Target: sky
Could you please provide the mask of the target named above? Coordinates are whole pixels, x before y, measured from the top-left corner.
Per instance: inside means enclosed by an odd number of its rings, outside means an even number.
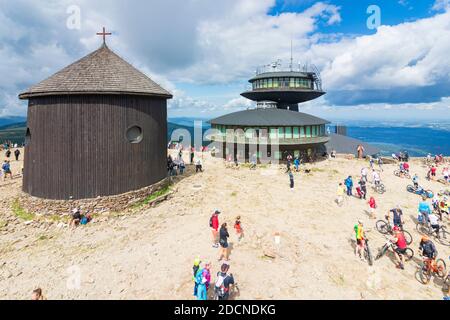
[[[300,0],[229,0],[225,1],[203,0],[96,0],[68,0],[50,1],[0,0],[0,117],[26,116],[26,102],[18,100],[17,94],[99,47],[102,41],[96,34],[104,26],[113,34],[106,40],[110,48],[172,93],[175,97],[168,102],[168,117],[194,117],[207,119],[254,106],[252,102],[240,96],[247,88],[256,68],[280,59],[286,66],[289,61],[292,41],[294,65],[313,64],[320,70],[324,90],[328,93],[320,98],[300,105],[300,110],[331,120],[424,121],[450,121],[450,0],[336,0],[322,1]]]

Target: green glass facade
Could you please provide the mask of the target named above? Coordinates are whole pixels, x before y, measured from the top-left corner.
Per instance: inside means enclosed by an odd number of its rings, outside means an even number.
[[[227,130],[233,130],[236,132],[241,132],[238,136],[242,136],[242,132],[245,132],[245,136],[247,139],[254,138],[269,137],[269,139],[290,139],[309,138],[326,136],[325,125],[292,126],[274,127],[255,128],[251,127],[239,128],[232,126],[217,125],[213,125],[213,129],[217,129],[223,137],[227,134]]]
[[[270,78],[255,80],[252,84],[253,90],[257,89],[280,88],[298,88],[311,89],[313,88],[313,84],[311,79],[298,77],[285,77],[283,78]]]

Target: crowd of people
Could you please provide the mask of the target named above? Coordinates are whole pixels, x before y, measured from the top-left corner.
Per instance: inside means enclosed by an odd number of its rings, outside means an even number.
[[[8,178],[13,179],[14,177],[11,167],[11,156],[14,154],[15,161],[19,161],[21,153],[19,144],[14,144],[10,141],[2,143],[0,148],[4,151],[5,151],[5,160],[3,161],[0,173],[0,176],[3,176],[3,181],[4,181]],[[23,169],[22,167],[22,171],[17,172],[19,175],[23,173]]]
[[[168,176],[170,177],[179,175],[183,175],[186,169],[186,164],[183,158],[183,154],[184,150],[183,146],[179,144],[175,144],[172,148],[177,150],[177,156],[173,158],[170,154],[167,157],[167,168]],[[190,165],[195,165],[195,169],[196,173],[201,172],[204,170],[202,158],[203,154],[208,149],[205,147],[201,147],[202,156],[197,158],[195,153],[196,149],[193,147],[186,148],[188,149],[190,161]]]
[[[209,226],[211,230],[212,247],[219,250],[218,257],[218,261],[220,265],[220,269],[217,273],[216,281],[214,283],[212,297],[218,300],[229,300],[233,288],[236,288],[233,275],[228,273],[230,266],[230,260],[229,255],[230,253],[228,224],[225,222],[221,224],[219,223],[220,210],[216,209],[209,218]],[[212,262],[206,262],[203,264],[198,256],[194,261],[193,271],[194,291],[194,296],[199,300],[207,300],[209,295],[208,293],[211,281],[211,272]],[[243,229],[240,216],[236,216],[234,223],[235,238],[237,242],[241,241],[244,235]]]
[[[422,236],[418,248],[419,253],[423,258],[423,266],[429,265],[436,268],[436,261],[438,254],[436,247],[430,237],[434,236],[439,240],[440,230],[443,226],[445,220],[449,221],[450,217],[448,195],[444,194],[436,194],[430,204],[427,196],[423,195],[418,204],[418,210],[417,223],[430,226],[431,234]],[[390,248],[395,258],[397,269],[404,269],[405,258],[408,247],[408,243],[405,237],[403,211],[399,204],[396,207],[389,210],[385,216],[385,220],[389,223],[391,232],[388,241],[392,244]],[[336,203],[340,206],[343,204],[345,196],[350,197],[356,197],[360,199],[366,199],[367,191],[366,184],[368,181],[368,168],[363,166],[356,188],[357,193],[355,196],[352,191],[355,187],[352,175],[348,176],[344,181],[338,183]],[[356,239],[355,254],[364,262],[366,258],[364,253],[367,238],[364,227],[364,221],[360,220],[354,225],[355,241]],[[430,161],[427,177],[431,180],[435,180],[438,170],[438,166],[443,165],[442,173],[446,181],[448,181],[448,167],[442,157],[436,157],[434,161]],[[410,171],[409,156],[404,153],[395,157],[398,160],[400,176],[409,176]],[[378,171],[374,167],[374,163],[370,157],[369,161],[372,172],[372,184],[381,183],[381,177],[382,167],[379,165]],[[375,210],[378,206],[374,196],[370,196],[369,203],[369,217],[375,219],[376,217]],[[411,178],[415,188],[421,188],[418,174],[414,174]],[[450,272],[448,272],[446,276],[450,282]],[[450,297],[450,287],[448,294]]]

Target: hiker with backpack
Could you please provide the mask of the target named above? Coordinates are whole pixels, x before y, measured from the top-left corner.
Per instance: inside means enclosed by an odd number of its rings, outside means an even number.
[[[218,277],[215,283],[215,295],[218,301],[219,300],[228,300],[230,296],[230,286],[234,285],[234,279],[232,274],[227,274],[229,269],[229,265],[225,263],[221,265],[221,271],[217,273],[217,277]]]
[[[212,236],[213,246],[214,248],[218,248],[219,246],[218,239],[218,235],[219,221],[218,216],[220,213],[220,211],[216,209],[212,216],[211,216],[209,221],[209,225],[212,231]]]

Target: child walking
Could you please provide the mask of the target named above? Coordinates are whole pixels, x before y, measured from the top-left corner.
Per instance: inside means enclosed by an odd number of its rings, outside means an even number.
[[[234,228],[236,232],[238,242],[242,239],[243,235],[243,231],[240,219],[242,218],[239,216],[237,216],[236,219],[234,226]]]

